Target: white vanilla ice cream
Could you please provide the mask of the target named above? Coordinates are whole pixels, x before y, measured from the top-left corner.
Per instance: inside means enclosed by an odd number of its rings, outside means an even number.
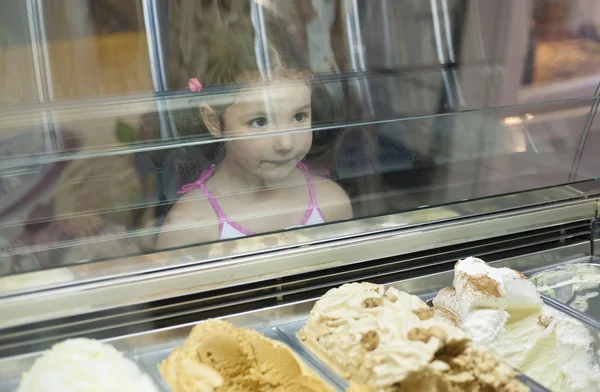
[[[141,372],[134,362],[124,357],[123,354],[110,345],[93,340],[80,338],[63,341],[55,345],[36,360],[30,370],[23,374],[21,382],[17,392],[139,392],[157,392],[158,390],[149,376]]]
[[[481,260],[474,258],[467,258],[456,263],[453,286],[440,290],[433,302],[436,307],[444,308],[450,317],[446,318],[452,325],[457,323],[477,342],[486,346],[516,368],[553,391],[582,391],[589,392],[600,391],[600,369],[593,351],[593,338],[591,332],[581,323],[543,304],[541,298],[534,285],[520,272],[507,268],[493,268]]]

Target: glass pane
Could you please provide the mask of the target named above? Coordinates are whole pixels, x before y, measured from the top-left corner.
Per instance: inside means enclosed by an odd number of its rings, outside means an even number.
[[[523,98],[523,91],[541,86],[554,93],[555,79],[539,84],[534,73],[526,78],[531,22],[546,1],[437,1],[331,0],[261,1],[205,0],[103,2],[51,0],[33,12],[19,8],[33,25],[5,47],[24,45],[28,53],[41,53],[40,78],[19,76],[37,90],[0,113],[0,240],[2,274],[122,257],[250,235],[342,221],[569,183],[598,177],[594,156],[597,120],[585,134],[593,102],[585,88],[560,101],[548,96]],[[39,41],[33,48],[26,32],[33,31]],[[40,86],[42,105],[32,103]],[[157,89],[156,94],[131,94]],[[10,72],[18,72],[14,63],[9,63]]]
[[[10,262],[10,272],[110,258],[249,235],[283,230],[296,227],[399,212],[418,208],[568,183],[576,153],[579,135],[586,120],[591,99],[570,102],[574,109],[566,110],[564,102],[531,105],[429,117],[341,125],[335,128],[309,129],[311,111],[304,111],[305,99],[311,106],[309,84],[277,85],[271,83],[235,94],[238,100],[223,113],[222,137],[215,138],[206,127],[209,117],[203,117],[199,107],[212,108],[210,96],[191,99],[188,116],[169,113],[192,126],[198,126],[203,143],[181,143],[175,146],[152,143],[157,148],[132,152],[126,150],[106,156],[84,156],[74,160],[41,161],[47,163],[14,166],[8,158],[1,175],[5,209],[2,216],[2,233],[8,248],[5,252],[5,265]],[[141,117],[132,129],[136,135],[157,129],[159,120],[155,114]],[[26,144],[11,139],[10,147],[21,146],[25,155],[32,149],[32,136],[20,133]],[[580,173],[579,179],[590,179],[591,169]],[[101,129],[103,123],[91,122],[86,126]],[[204,126],[194,124],[191,119],[204,122]],[[77,138],[62,137],[73,144]],[[19,197],[21,201],[14,207],[14,199]],[[257,110],[265,116],[254,117]],[[37,186],[33,191],[24,185]]]

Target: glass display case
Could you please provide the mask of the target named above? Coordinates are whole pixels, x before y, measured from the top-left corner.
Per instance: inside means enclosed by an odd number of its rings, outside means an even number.
[[[209,318],[223,318],[288,344],[339,391],[349,385],[295,341],[293,329],[304,322],[317,297],[342,283],[366,281],[392,286],[427,299],[452,281],[453,262],[472,255],[531,275],[573,263],[595,264],[595,223],[600,192],[597,152],[600,147],[600,124],[596,116],[600,98],[599,41],[600,2],[591,0],[286,0],[238,0],[16,1],[0,2],[0,391],[12,391],[40,352],[67,338],[88,337],[108,341],[149,372],[161,389],[169,390],[155,368],[188,334],[193,324]],[[598,344],[600,316],[542,295],[548,306],[584,324]],[[532,390],[544,390],[524,375]]]

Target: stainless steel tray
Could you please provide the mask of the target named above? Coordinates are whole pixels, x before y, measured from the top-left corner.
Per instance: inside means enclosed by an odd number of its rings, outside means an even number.
[[[340,379],[325,366],[321,363],[302,347],[294,344],[289,341],[286,335],[281,332],[278,327],[269,327],[259,329],[256,331],[269,338],[284,343],[291,347],[304,361],[307,365],[339,392],[343,392],[348,385],[345,381]],[[137,360],[143,370],[151,376],[163,391],[172,391],[161,377],[157,367],[171,352],[173,348],[168,348],[138,356]],[[302,326],[305,323],[301,322]]]
[[[600,323],[600,296],[596,296],[600,288],[600,266],[599,259],[595,257],[590,257],[589,260],[584,260],[580,263],[563,265],[541,272],[552,272],[544,277],[539,272],[533,276],[537,279],[546,279],[541,284],[556,285],[554,289],[544,291],[543,287],[538,289],[544,293],[571,308],[580,311],[592,319]],[[588,269],[594,269],[597,274],[594,278],[598,281],[589,281],[584,284],[580,282],[565,284],[565,274],[570,274],[571,278],[576,278],[578,274],[582,271],[581,267]],[[555,271],[560,273],[559,278],[555,275]]]

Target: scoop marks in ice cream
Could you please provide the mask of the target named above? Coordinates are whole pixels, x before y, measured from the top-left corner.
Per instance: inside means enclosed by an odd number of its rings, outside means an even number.
[[[329,291],[313,307],[306,326],[299,332],[299,338],[318,356],[344,377],[353,382],[352,391],[508,391],[522,391],[527,390],[515,377],[513,369],[483,349],[475,347],[468,336],[459,328],[448,325],[418,297],[390,288],[386,290],[383,286],[366,283],[351,283]]]
[[[520,272],[507,268],[495,268],[476,258],[468,258],[455,263],[453,286],[440,290],[433,302],[436,308],[445,309],[445,314],[450,315],[442,318],[454,325],[458,324],[478,343],[486,346],[510,364],[553,391],[582,391],[589,392],[600,391],[600,371],[592,347],[593,338],[589,330],[579,322],[543,304],[542,300],[534,285]]]
[[[270,391],[291,392],[334,392],[333,388],[328,385],[303,363],[301,359],[289,348],[283,344],[267,338],[256,331],[235,327],[229,322],[217,320],[208,320],[196,325],[182,346],[174,350],[171,354],[159,367],[160,372],[174,392],[266,392]]]
[[[148,375],[141,372],[135,364],[112,346],[90,339],[79,338],[64,341],[55,345],[36,360],[31,369],[24,374],[17,392],[79,392],[83,391],[96,392],[159,392]]]
[[[582,264],[571,264],[562,266],[535,274],[531,278],[532,283],[536,286],[539,291],[560,301],[582,312],[590,315],[595,318],[600,318],[600,265],[596,264],[580,263]]]

